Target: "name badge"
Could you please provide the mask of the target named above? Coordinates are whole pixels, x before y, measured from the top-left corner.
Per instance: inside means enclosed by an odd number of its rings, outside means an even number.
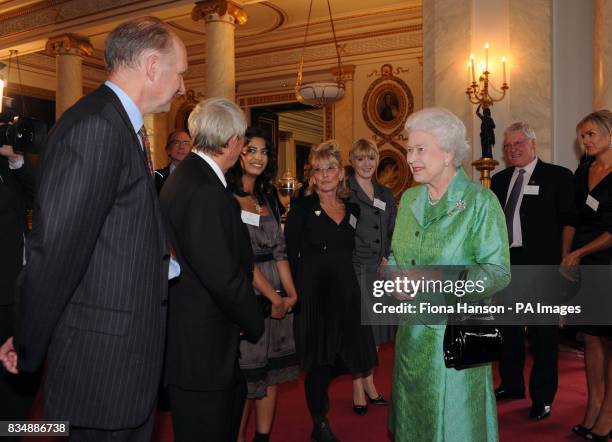
[[[539,185],[525,185],[523,191],[524,195],[539,195]]]
[[[355,229],[356,229],[357,221],[357,219],[352,213],[349,218],[349,224]]]
[[[241,212],[241,218],[243,222],[243,223],[259,227],[260,219],[260,215],[250,212],[243,210]]]
[[[596,211],[598,210],[599,202],[598,200],[593,197],[589,194],[588,194],[586,199],[586,203],[592,210]]]
[[[385,202],[378,199],[379,198],[374,198],[373,204],[374,206],[375,207],[383,211],[385,211],[386,207],[386,203]]]

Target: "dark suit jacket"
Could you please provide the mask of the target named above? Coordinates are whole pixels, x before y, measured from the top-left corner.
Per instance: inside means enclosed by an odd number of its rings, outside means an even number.
[[[169,165],[161,169],[157,169],[154,174],[155,180],[156,189],[158,193],[159,194],[164,183],[170,174],[170,163]]]
[[[253,258],[248,232],[240,217],[240,207],[230,191],[226,189],[208,163],[194,153],[190,153],[165,182],[160,197],[162,211],[167,222],[168,232],[182,271],[178,282],[171,285],[165,375],[167,384],[190,390],[206,391],[227,389],[233,387],[241,374],[238,364],[239,335],[241,330],[254,341],[263,333],[263,318],[257,304],[252,286]]]
[[[520,264],[528,264],[554,265],[561,263],[562,239],[561,235],[563,226],[570,225],[575,226],[577,222],[577,213],[574,201],[573,177],[571,171],[563,167],[547,163],[538,159],[528,184],[539,186],[539,195],[524,195],[519,209],[521,225],[523,248],[523,256],[527,256],[529,261]],[[505,204],[514,167],[510,167],[492,176],[491,189],[497,196],[503,209]]]
[[[26,160],[20,169],[13,170],[9,169],[8,160],[0,156],[0,242],[1,246],[0,257],[0,305],[8,305],[14,303],[15,283],[23,264],[23,240],[26,227],[26,209],[31,206],[33,193],[34,181],[33,167]]]
[[[129,119],[116,95],[107,86],[102,86],[65,112],[52,129],[42,159],[40,181],[34,207],[33,228],[26,245],[27,261],[18,308],[15,342],[18,355],[18,368],[23,371],[34,371],[47,359],[45,390],[45,419],[68,420],[72,425],[106,429],[118,429],[137,426],[143,423],[153,409],[159,385],[165,332],[168,264],[167,244],[152,178],[148,176],[143,151]]]

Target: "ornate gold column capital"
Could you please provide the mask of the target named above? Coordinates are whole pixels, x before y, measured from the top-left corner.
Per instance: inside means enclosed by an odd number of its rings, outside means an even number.
[[[205,20],[205,22],[222,21],[233,24],[244,25],[247,21],[247,15],[240,5],[230,0],[205,0],[196,2],[194,7],[192,10],[192,19],[195,21]]]
[[[335,81],[352,81],[354,76],[355,69],[355,65],[343,65],[339,68],[337,67],[331,68],[331,72],[334,77]]]
[[[90,42],[89,38],[77,34],[70,33],[49,38],[46,44],[46,52],[51,55],[65,55],[65,54],[82,56],[86,55],[90,56],[93,52],[93,47]]]

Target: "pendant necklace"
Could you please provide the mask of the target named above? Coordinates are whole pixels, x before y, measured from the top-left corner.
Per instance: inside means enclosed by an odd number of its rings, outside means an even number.
[[[254,195],[250,195],[251,198],[254,204],[256,213],[259,215],[261,215],[262,210],[262,206],[259,204],[258,200]]]

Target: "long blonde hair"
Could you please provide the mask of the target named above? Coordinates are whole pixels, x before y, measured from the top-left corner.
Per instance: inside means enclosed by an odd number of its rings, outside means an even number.
[[[342,164],[340,151],[338,143],[334,140],[329,140],[312,148],[308,157],[308,161],[313,170],[309,179],[309,189],[313,188],[317,185],[313,181],[313,179],[315,164],[326,163],[332,164],[337,166],[343,178],[339,183],[335,194],[340,198],[348,197],[350,191],[344,178],[344,168]]]

